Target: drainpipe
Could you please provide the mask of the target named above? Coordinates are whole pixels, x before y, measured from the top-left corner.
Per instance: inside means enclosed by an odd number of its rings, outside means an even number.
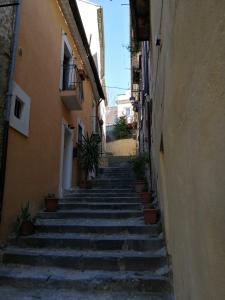
[[[6,95],[4,113],[3,137],[2,154],[0,176],[0,221],[1,219],[1,215],[4,193],[5,180],[6,168],[7,155],[8,143],[9,121],[11,106],[11,102],[13,83],[13,79],[16,61],[17,47],[19,29],[21,10],[21,4],[22,0],[17,0],[17,4],[15,7],[15,21],[14,25],[12,38],[11,55],[11,60],[9,68],[8,85],[8,90]]]

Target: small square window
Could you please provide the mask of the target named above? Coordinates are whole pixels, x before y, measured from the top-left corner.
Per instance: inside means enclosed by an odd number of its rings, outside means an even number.
[[[22,117],[23,108],[24,104],[17,96],[15,100],[14,113],[15,117],[17,117],[19,119],[23,118]]]
[[[13,83],[12,102],[11,106],[10,119],[10,126],[15,129],[19,132],[28,137],[29,133],[30,110],[30,106],[31,98],[23,91],[21,87],[14,82]]]

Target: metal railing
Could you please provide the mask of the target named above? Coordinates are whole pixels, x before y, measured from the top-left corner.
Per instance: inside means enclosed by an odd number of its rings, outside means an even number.
[[[62,89],[65,90],[77,90],[79,98],[80,96],[81,98],[82,100],[83,98],[83,83],[80,76],[79,72],[75,64],[70,65],[68,64],[63,64]]]

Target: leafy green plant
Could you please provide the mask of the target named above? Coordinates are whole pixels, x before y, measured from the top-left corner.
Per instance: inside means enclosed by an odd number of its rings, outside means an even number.
[[[17,236],[19,235],[21,226],[23,222],[27,222],[29,221],[33,223],[35,222],[36,217],[32,217],[30,211],[30,203],[29,200],[25,206],[21,206],[20,214],[17,217],[15,224],[15,231]]]
[[[148,155],[145,153],[140,153],[140,154],[136,156],[133,158],[131,158],[130,162],[132,166],[132,167],[137,179],[140,180],[145,180],[145,167],[146,165],[149,161]]]
[[[87,181],[88,175],[88,173],[97,169],[100,155],[99,152],[99,142],[92,133],[90,136],[87,132],[86,136],[83,136],[82,144],[78,144],[78,160],[85,172],[85,181]]]
[[[130,133],[130,130],[128,126],[126,116],[121,116],[117,121],[114,127],[113,133],[115,137],[115,138],[120,139],[128,137]]]

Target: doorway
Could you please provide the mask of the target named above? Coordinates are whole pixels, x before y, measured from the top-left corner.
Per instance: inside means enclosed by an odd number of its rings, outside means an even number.
[[[71,189],[72,185],[72,173],[73,153],[73,149],[72,130],[67,126],[69,125],[64,123],[62,127],[62,145],[61,164],[61,194],[63,194],[63,191]]]

